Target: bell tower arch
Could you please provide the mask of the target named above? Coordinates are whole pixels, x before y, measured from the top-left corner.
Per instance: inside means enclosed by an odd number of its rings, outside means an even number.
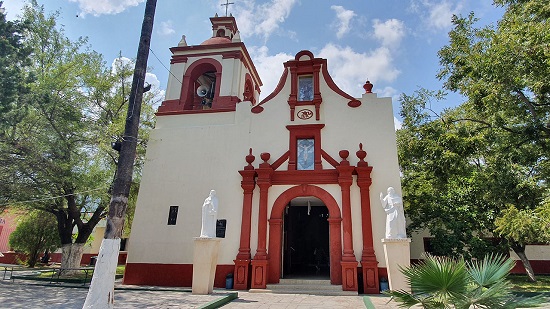
[[[214,17],[210,18],[212,25],[212,37],[197,45],[188,45],[184,36],[177,47],[170,48],[172,54],[170,72],[165,100],[158,109],[157,116],[177,114],[234,111],[239,102],[249,102],[253,106],[258,100],[262,83],[257,71],[240,36],[234,17]]]

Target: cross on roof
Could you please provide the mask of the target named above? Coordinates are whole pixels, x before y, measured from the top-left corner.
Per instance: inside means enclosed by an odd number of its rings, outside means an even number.
[[[235,3],[231,2],[228,1],[230,0],[226,0],[226,3],[225,4],[221,4],[221,6],[226,6],[225,11],[226,9],[225,15],[227,18],[228,14],[228,6]]]

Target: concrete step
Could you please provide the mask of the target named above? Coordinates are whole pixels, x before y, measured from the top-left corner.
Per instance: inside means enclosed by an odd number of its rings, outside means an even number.
[[[280,284],[268,284],[266,289],[251,289],[250,292],[285,294],[302,294],[319,295],[342,296],[353,296],[359,294],[355,291],[342,291],[342,285],[331,285],[329,280],[301,279],[280,279]]]

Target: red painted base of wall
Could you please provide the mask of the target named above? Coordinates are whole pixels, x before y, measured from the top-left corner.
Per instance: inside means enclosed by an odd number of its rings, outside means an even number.
[[[160,286],[183,287],[192,287],[193,265],[191,264],[164,264],[142,263],[127,263],[124,275],[123,283],[130,285],[147,285]],[[214,283],[214,287],[221,288],[225,288],[226,278],[226,274],[233,273],[235,266],[233,265],[217,265]]]
[[[531,260],[530,263],[532,267],[535,274],[550,274],[550,260]],[[525,274],[526,272],[522,262],[520,261],[516,261],[516,265],[515,266],[511,271],[511,273],[516,274]]]

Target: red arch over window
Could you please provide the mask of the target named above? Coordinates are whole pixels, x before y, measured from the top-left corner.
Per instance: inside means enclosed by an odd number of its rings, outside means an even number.
[[[330,261],[330,276],[332,284],[342,284],[342,271],[340,265],[342,254],[341,229],[341,223],[342,219],[339,205],[331,194],[325,190],[317,186],[309,185],[299,185],[291,188],[282,193],[276,200],[273,205],[269,221],[270,230],[269,231],[269,255],[268,274],[269,282],[274,283],[278,282],[281,275],[282,225],[284,209],[293,198],[305,196],[313,196],[318,198],[323,201],[329,212],[329,239]]]
[[[214,106],[218,96],[220,88],[222,67],[221,63],[214,59],[210,58],[203,58],[192,63],[186,70],[183,79],[180,98],[180,104],[184,104],[184,110],[188,110],[193,108],[193,104],[194,94],[196,90],[193,84],[196,79],[205,72],[214,70],[216,73],[216,80],[214,101],[213,106]]]

